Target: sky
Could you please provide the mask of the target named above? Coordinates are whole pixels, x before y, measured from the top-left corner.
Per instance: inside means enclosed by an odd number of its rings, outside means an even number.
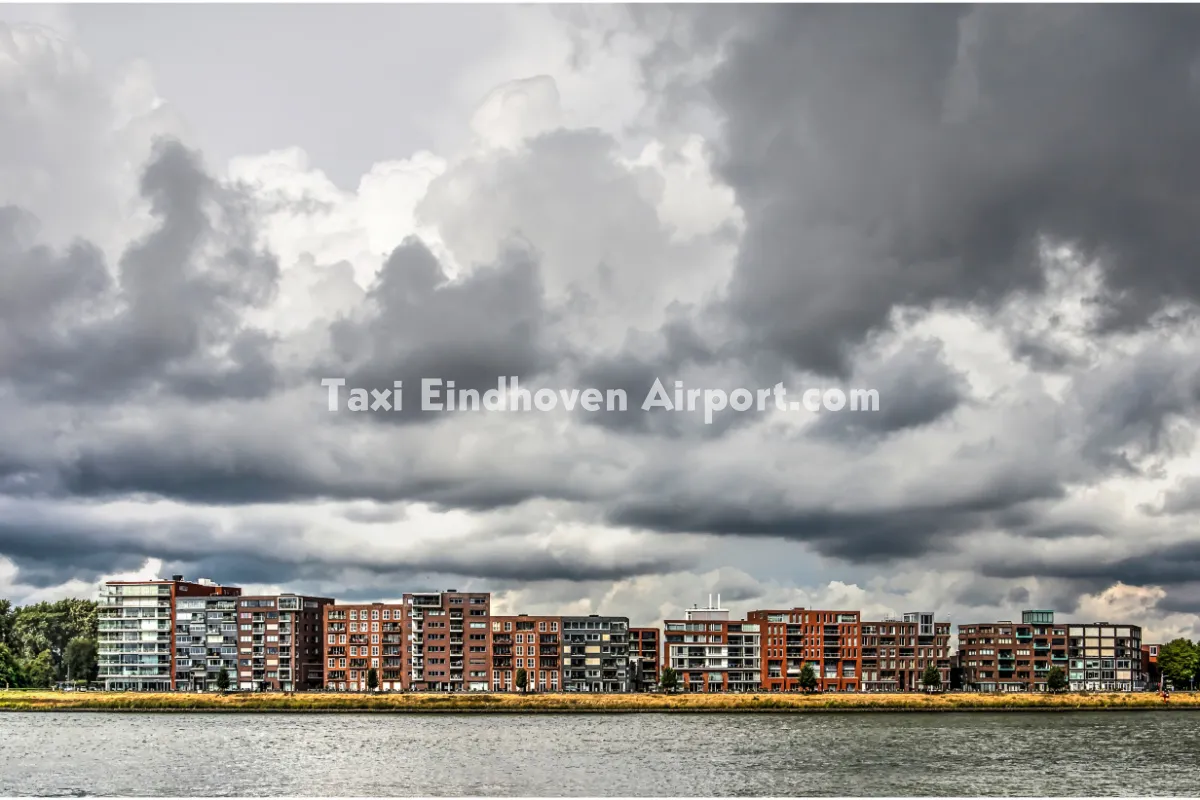
[[[259,591],[288,590],[362,601],[439,588],[492,591],[499,613],[611,613],[652,624],[719,593],[731,612],[795,606],[861,610],[869,617],[924,610],[959,623],[1017,618],[1023,608],[1055,609],[1061,619],[1142,623],[1147,641],[1200,635],[1200,461],[1195,454],[1200,382],[1196,309],[1200,294],[1200,10],[1173,6],[86,6],[0,6],[0,594],[18,603],[94,594],[103,579],[183,573]],[[656,379],[698,388],[874,388],[877,412],[759,410],[703,416],[637,408]],[[514,374],[527,387],[626,389],[626,412],[422,413],[415,386],[428,377],[483,391]],[[378,391],[404,381],[404,410],[329,411],[324,378]]]

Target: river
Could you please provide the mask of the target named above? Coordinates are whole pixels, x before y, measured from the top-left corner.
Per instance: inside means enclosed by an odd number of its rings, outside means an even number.
[[[554,796],[790,796],[1167,795],[1194,794],[1200,786],[1200,711],[1122,711],[1116,712],[741,714],[511,715],[0,713],[0,793],[10,795],[295,796],[515,795]]]

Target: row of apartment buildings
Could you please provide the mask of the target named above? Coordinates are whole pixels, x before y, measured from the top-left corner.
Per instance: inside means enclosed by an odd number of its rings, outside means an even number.
[[[1043,690],[1050,667],[1062,665],[1073,689],[1133,691],[1144,688],[1148,669],[1137,625],[1054,623],[1053,612],[1025,611],[1020,624],[1006,622],[959,625],[959,654],[950,655],[951,624],[926,611],[905,614],[899,619],[863,621],[858,610],[775,609],[750,611],[744,619],[732,619],[719,601],[687,609],[682,619],[666,619],[660,627],[630,627],[629,617],[492,615],[490,593],[447,591],[407,593],[396,603],[336,603],[334,599],[291,594],[247,596],[238,588],[176,575],[167,580],[105,583],[100,590],[99,626],[99,674],[107,689],[147,691],[214,690],[223,669],[235,689],[246,690],[366,690],[371,672],[383,691],[515,691],[524,670],[527,690],[616,693],[655,688],[664,666],[676,670],[682,690],[704,692],[796,692],[804,665],[813,666],[819,691],[919,691],[926,668],[936,667],[944,687],[957,675],[965,687],[989,692]]]

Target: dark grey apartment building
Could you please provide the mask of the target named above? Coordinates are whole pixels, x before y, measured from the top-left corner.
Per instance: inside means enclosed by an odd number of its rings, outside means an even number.
[[[629,692],[629,618],[625,617],[592,615],[585,617],[562,617],[562,656],[563,690],[577,692]]]
[[[238,629],[237,620],[238,596],[211,595],[206,597],[178,597],[175,602],[175,682],[177,688],[204,691],[218,690],[218,676],[223,668],[231,686],[235,686],[238,658]]]
[[[1068,623],[1068,645],[1070,664],[1068,679],[1071,691],[1143,691],[1147,682],[1147,674],[1143,667],[1141,648],[1141,628],[1135,624],[1085,623]]]

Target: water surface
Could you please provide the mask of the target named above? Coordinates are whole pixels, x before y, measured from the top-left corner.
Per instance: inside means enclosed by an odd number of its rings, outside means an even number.
[[[0,794],[18,795],[280,796],[514,795],[558,796],[765,796],[1194,795],[1200,786],[1200,711],[1118,711],[1110,712],[759,714],[488,715],[71,713],[0,713]]]

